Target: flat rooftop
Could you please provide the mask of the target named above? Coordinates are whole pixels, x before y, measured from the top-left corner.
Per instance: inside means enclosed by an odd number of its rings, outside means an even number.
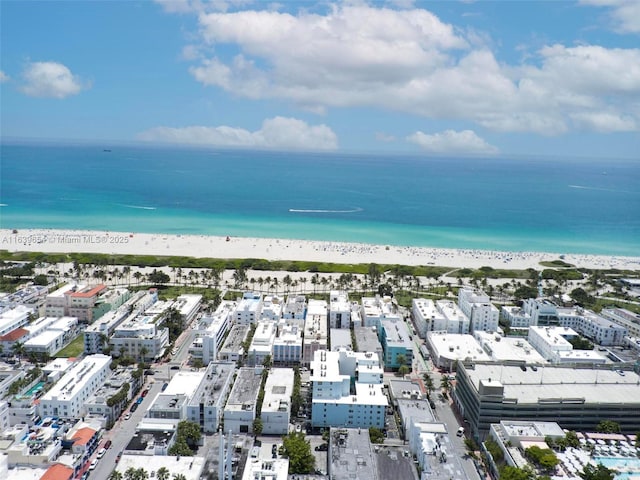
[[[227,403],[227,409],[232,406],[241,406],[244,404],[249,403],[254,404],[257,398],[261,383],[261,370],[247,367],[243,367],[238,370],[238,374],[236,378]]]
[[[504,385],[504,398],[517,399],[519,403],[538,403],[539,401],[559,399],[584,399],[585,403],[626,404],[632,403],[640,404],[639,388],[640,378],[637,374],[631,371],[625,371],[623,375],[617,371],[612,370],[588,368],[570,368],[555,366],[539,366],[535,371],[527,367],[525,372],[518,366],[483,364],[476,363],[473,369],[462,366],[477,392],[481,380],[486,382],[490,379],[492,383]]]
[[[88,380],[90,376],[111,363],[112,359],[109,355],[95,354],[86,357],[80,362],[72,366],[64,376],[47,392],[42,396],[41,401],[52,400],[56,397],[62,401],[70,400],[75,395],[76,395]]]
[[[351,331],[348,329],[342,329],[334,328],[330,330],[330,337],[331,349],[334,351],[340,348],[345,348],[352,351],[351,335]]]
[[[504,337],[498,334],[480,331],[474,333],[474,337],[478,340],[484,351],[495,361],[515,361],[530,364],[543,364],[547,362],[526,340],[513,337]]]
[[[221,349],[221,353],[223,351],[239,352],[241,348],[243,342],[247,335],[250,326],[244,325],[234,325],[231,329]]]
[[[124,474],[130,468],[136,469],[142,468],[150,473],[150,478],[157,478],[157,472],[160,468],[164,467],[170,471],[172,475],[176,474],[180,474],[184,475],[186,480],[199,480],[204,468],[206,458],[197,456],[185,457],[151,455],[131,455],[125,454],[121,458],[116,467],[116,471]]]
[[[331,479],[338,480],[367,479],[371,480],[379,478],[395,478],[378,476],[376,454],[373,450],[367,430],[359,429],[330,428],[330,440],[331,448],[329,462],[331,462]]]
[[[427,332],[427,338],[435,356],[451,359],[457,359],[461,360],[470,359],[476,361],[489,361],[491,359],[484,351],[478,342],[472,335],[464,334],[455,334],[439,332]]]

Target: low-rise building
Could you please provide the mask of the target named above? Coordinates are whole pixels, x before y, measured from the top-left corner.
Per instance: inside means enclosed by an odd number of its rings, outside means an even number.
[[[413,360],[413,344],[406,324],[403,320],[385,319],[380,321],[380,339],[384,353],[384,368],[396,369],[403,365],[411,367]]]
[[[341,349],[349,350],[353,350],[351,335],[351,329],[334,328],[330,328],[330,343],[332,351],[337,351]]]
[[[354,327],[354,333],[356,344],[355,350],[359,352],[373,352],[376,354],[381,365],[383,366],[384,352],[378,336],[376,327]]]
[[[31,337],[23,344],[25,352],[34,354],[41,357],[50,357],[70,343],[78,334],[78,319],[74,317],[62,317],[48,324],[45,330]]]
[[[236,309],[234,313],[234,323],[241,325],[251,325],[258,321],[261,317],[263,304],[262,295],[258,292],[245,292],[242,297],[237,303]]]
[[[195,423],[200,424],[205,433],[215,433],[218,429],[222,422],[224,405],[233,384],[233,378],[235,371],[235,364],[231,362],[210,362],[206,368],[204,377],[187,403],[187,419]]]
[[[501,312],[502,318],[508,322],[510,328],[517,329],[523,329],[528,328],[532,325],[533,317],[528,313],[520,306],[501,306]]]
[[[312,398],[312,427],[342,426],[367,428],[371,427],[384,428],[386,406],[388,402],[382,388],[383,371],[374,352],[361,353],[344,351],[332,352],[321,350],[316,352],[311,366]]]
[[[470,320],[470,332],[481,331],[494,332],[498,330],[499,316],[499,310],[490,302],[490,298],[486,293],[481,290],[467,287],[459,288],[458,295],[458,305],[462,311]]]
[[[265,386],[261,414],[262,426],[263,424],[262,433],[266,435],[285,435],[288,433],[291,416],[291,400],[294,384],[294,371],[290,368],[272,368],[269,372]]]
[[[248,356],[248,364],[252,366],[258,365],[262,365],[267,358],[271,356],[277,331],[277,324],[272,321],[259,321],[257,323],[251,343],[249,347]]]
[[[328,345],[327,310],[327,302],[322,300],[316,300],[309,300],[304,329],[303,352],[302,364],[308,366],[313,358],[316,351],[327,349]]]
[[[261,315],[262,320],[278,321],[282,317],[283,305],[283,299],[275,295],[264,296],[263,305]]]
[[[348,295],[346,291],[330,291],[329,318],[329,327],[333,329],[349,329],[351,324],[351,305],[348,299]]]
[[[464,334],[454,334],[443,332],[427,332],[427,343],[434,365],[448,371],[453,371],[458,363],[480,361],[490,361],[490,357],[487,355],[478,342],[472,335]]]
[[[531,298],[523,300],[523,309],[526,314],[530,315],[531,319],[531,326],[559,326],[560,324],[557,312],[557,306],[549,300],[545,299],[537,299]]]
[[[218,355],[218,359],[221,361],[226,361],[237,362],[244,356],[245,352],[243,345],[249,331],[249,325],[234,325],[231,329]]]
[[[233,313],[236,307],[235,302],[223,301],[218,307],[212,316],[206,315],[200,318],[194,331],[196,336],[188,352],[195,358],[202,360],[205,365],[217,359],[219,351],[231,325]]]
[[[515,337],[505,337],[497,333],[490,333],[481,331],[477,331],[473,335],[488,356],[494,361],[499,363],[526,364],[540,365],[546,363],[546,361],[527,340]]]
[[[601,316],[610,320],[627,329],[629,336],[637,338],[640,337],[640,314],[632,312],[626,309],[618,308],[610,308],[601,310]]]
[[[153,306],[147,309],[144,314],[133,313],[118,326],[109,340],[109,344],[115,356],[128,356],[134,358],[143,358],[148,361],[161,357],[164,353],[166,347],[169,343],[169,329],[162,326],[164,315],[170,307],[166,302],[156,302]]]
[[[606,362],[605,358],[597,352],[592,350],[574,350],[572,344],[568,341],[578,336],[577,332],[568,327],[545,327],[533,326],[529,328],[528,342],[548,361],[557,364],[601,364]]]
[[[302,334],[303,328],[295,323],[290,323],[292,320],[284,320],[279,323],[277,335],[273,342],[272,357],[274,364],[285,365],[295,365],[300,363],[302,356],[302,345],[303,341]]]
[[[599,345],[608,346],[622,345],[626,336],[628,335],[628,330],[623,326],[611,320],[605,318],[581,307],[574,308],[560,308],[557,310],[560,323],[561,326],[572,328],[590,340]]]
[[[329,438],[329,477],[336,479],[345,479],[349,478],[375,480],[384,480],[383,471],[378,471],[377,455],[372,445],[367,431],[356,428],[331,428]]]
[[[23,305],[17,305],[0,313],[0,341],[2,341],[2,337],[15,330],[28,324],[29,322],[30,315],[34,313],[34,309]]]
[[[134,366],[118,367],[93,394],[85,402],[86,413],[92,416],[104,419],[104,424],[108,426],[112,425],[118,419],[129,403],[136,395],[140,388],[142,383],[142,378],[133,373],[138,369]],[[122,395],[122,399],[118,402],[113,402],[117,395]],[[123,396],[121,392],[126,392]]]
[[[239,369],[238,373],[224,410],[224,425],[225,431],[235,433],[253,433],[253,423],[256,418],[256,403],[261,384],[262,368],[251,368],[245,367]]]
[[[398,313],[390,296],[381,297],[377,295],[374,297],[363,297],[361,300],[361,316],[364,327],[375,327],[379,329],[382,320],[401,320],[401,317]]]
[[[86,357],[75,365],[47,392],[41,397],[39,407],[40,417],[48,416],[66,418],[77,418],[86,412],[85,403],[110,375],[110,366],[112,357],[100,354],[95,354]]]

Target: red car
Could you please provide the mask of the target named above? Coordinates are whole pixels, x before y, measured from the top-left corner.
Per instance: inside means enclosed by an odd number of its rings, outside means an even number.
[[[148,394],[149,390],[150,389],[146,389],[142,391],[141,396],[144,397]]]

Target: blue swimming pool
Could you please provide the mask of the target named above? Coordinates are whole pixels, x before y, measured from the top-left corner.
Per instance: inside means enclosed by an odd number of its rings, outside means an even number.
[[[633,476],[640,475],[640,459],[632,457],[594,457],[594,460],[608,468],[616,470],[620,472],[615,476],[615,480],[626,480]]]
[[[34,394],[38,391],[42,389],[45,384],[45,382],[39,382],[36,384],[26,392],[25,393],[26,396],[30,396]]]

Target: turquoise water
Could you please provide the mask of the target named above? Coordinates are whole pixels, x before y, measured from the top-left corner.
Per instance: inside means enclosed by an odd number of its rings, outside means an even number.
[[[533,159],[470,159],[234,151],[218,151],[109,146],[112,152],[104,152],[102,146],[1,145],[0,196],[0,228],[62,228],[310,239],[365,242],[383,244],[520,251],[531,250],[564,253],[589,253],[640,256],[640,161],[621,160]]]
[[[36,384],[26,392],[25,393],[26,396],[31,396],[37,392],[38,391],[42,389],[45,384],[45,382],[39,382]]]
[[[602,464],[606,467],[623,471],[623,473],[616,474],[615,479],[618,480],[626,480],[635,475],[640,475],[640,458],[626,457],[622,458],[618,457],[594,457],[595,461]]]

